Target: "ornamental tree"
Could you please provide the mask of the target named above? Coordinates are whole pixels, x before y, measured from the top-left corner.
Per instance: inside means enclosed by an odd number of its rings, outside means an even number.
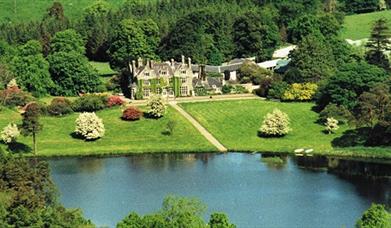
[[[28,136],[32,135],[33,139],[33,152],[35,153],[37,152],[37,148],[36,137],[37,133],[42,130],[42,125],[39,120],[40,114],[41,114],[41,110],[40,106],[36,103],[34,102],[30,102],[32,103],[27,104],[22,115],[22,122],[21,127],[20,125],[22,135],[27,136]]]
[[[155,118],[159,118],[161,117],[165,114],[166,110],[166,105],[165,105],[161,96],[152,96],[149,100],[147,106],[149,107],[148,114],[150,117]]]
[[[131,121],[139,120],[141,118],[142,114],[142,112],[136,107],[128,107],[128,108],[124,110],[121,118],[124,120]]]
[[[292,128],[289,128],[289,118],[287,114],[283,112],[278,109],[274,109],[272,113],[268,113],[264,118],[264,120],[260,129],[259,128],[259,133],[261,136],[272,137],[276,137],[283,136],[290,132]]]
[[[376,204],[372,204],[370,208],[366,211],[365,211],[360,219],[356,223],[358,228],[384,228],[391,227],[391,213],[390,213],[386,210],[385,206]]]
[[[339,128],[338,124],[339,122],[335,118],[331,117],[327,118],[327,120],[325,124],[325,130],[328,134],[335,133]]]
[[[104,136],[105,130],[103,122],[95,113],[90,113],[84,112],[86,113],[80,113],[79,116],[75,121],[76,125],[75,129],[75,133],[80,136],[87,140],[95,140],[100,138]]]
[[[5,144],[9,144],[16,141],[20,134],[20,132],[16,124],[12,123],[11,123],[4,127],[0,134],[0,138]]]

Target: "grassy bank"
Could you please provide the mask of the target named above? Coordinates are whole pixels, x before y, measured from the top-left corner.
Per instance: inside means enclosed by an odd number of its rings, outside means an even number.
[[[342,136],[344,131],[349,129],[346,125],[342,125],[337,134],[328,134],[322,133],[325,127],[316,123],[318,117],[317,113],[311,111],[313,104],[309,103],[285,103],[254,100],[244,100],[242,101],[229,101],[215,102],[193,103],[184,103],[180,105],[193,116],[205,127],[225,146],[231,151],[249,151],[292,152],[298,148],[312,148],[316,154],[327,154],[341,156],[374,157],[383,157],[391,158],[391,148],[333,148],[332,141],[336,138]],[[287,136],[280,138],[262,138],[257,136],[257,132],[261,125],[264,116],[275,108],[278,108],[289,115],[291,122],[292,131]]]
[[[111,69],[111,68],[108,62],[102,62],[90,61],[90,65],[95,69],[96,69],[99,75],[104,76],[108,76],[112,75],[117,74],[117,72]]]
[[[110,109],[97,112],[97,115],[102,118],[105,125],[106,132],[104,138],[91,142],[86,142],[82,140],[73,138],[71,135],[75,126],[74,122],[78,115],[77,113],[63,117],[43,117],[42,120],[44,127],[43,131],[38,134],[38,156],[72,156],[95,155],[121,154],[132,153],[155,152],[178,152],[217,151],[214,147],[208,143],[189,122],[173,109],[169,108],[165,117],[157,120],[144,118],[139,121],[133,122],[127,122],[120,119],[121,113],[121,109]],[[0,112],[0,130],[10,122],[20,123],[20,114],[12,110],[4,110]],[[171,119],[175,120],[177,124],[173,136],[166,136],[161,133],[166,129],[167,122]],[[27,149],[32,147],[32,141],[31,137],[22,137],[17,141],[21,144],[15,149]]]
[[[386,11],[376,12],[371,13],[359,14],[347,16],[345,18],[344,27],[341,34],[344,39],[348,39],[357,40],[367,38],[369,38],[371,30],[375,21],[381,18],[384,18],[388,20],[389,27],[390,25],[391,27],[391,10]]]

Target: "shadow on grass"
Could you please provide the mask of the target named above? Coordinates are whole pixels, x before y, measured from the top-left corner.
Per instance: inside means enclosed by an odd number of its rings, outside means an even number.
[[[73,131],[70,135],[72,138],[80,140],[87,142],[91,142],[99,140],[101,138],[91,139],[87,139],[80,135],[74,132]]]
[[[352,130],[348,130],[344,132],[342,136],[334,139],[332,142],[332,146],[335,147],[350,147],[362,145],[366,145],[371,133],[372,129],[367,127],[365,128],[360,128]]]
[[[146,112],[143,112],[143,117],[147,119],[153,119],[157,120],[161,118],[162,117],[156,117]]]
[[[12,152],[13,153],[28,153],[32,152],[32,148],[25,144],[17,142],[13,142],[13,143],[8,144],[8,150]]]

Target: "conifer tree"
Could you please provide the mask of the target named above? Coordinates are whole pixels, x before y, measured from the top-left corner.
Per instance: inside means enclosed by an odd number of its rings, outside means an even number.
[[[376,21],[372,30],[371,37],[366,45],[367,50],[366,55],[366,59],[368,63],[376,65],[383,68],[383,69],[390,70],[390,64],[388,59],[386,55],[385,56],[385,51],[391,51],[391,33],[389,28],[387,24],[387,19],[380,19]]]

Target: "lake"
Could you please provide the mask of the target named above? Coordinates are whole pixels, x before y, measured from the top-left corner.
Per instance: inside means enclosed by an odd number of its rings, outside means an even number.
[[[212,211],[224,211],[233,223],[240,227],[353,227],[360,215],[374,202],[391,205],[391,178],[374,178],[371,172],[379,176],[391,176],[391,164],[380,165],[364,162],[322,158],[306,158],[282,157],[281,163],[265,162],[261,154],[227,153],[226,154],[163,154],[137,155],[125,157],[101,158],[65,158],[49,160],[53,179],[61,194],[61,202],[67,207],[82,209],[86,217],[90,219],[97,225],[106,225],[112,228],[132,210],[142,214],[154,212],[160,209],[164,197],[169,194],[196,197],[208,205],[207,219]],[[353,176],[345,174],[351,172]]]

